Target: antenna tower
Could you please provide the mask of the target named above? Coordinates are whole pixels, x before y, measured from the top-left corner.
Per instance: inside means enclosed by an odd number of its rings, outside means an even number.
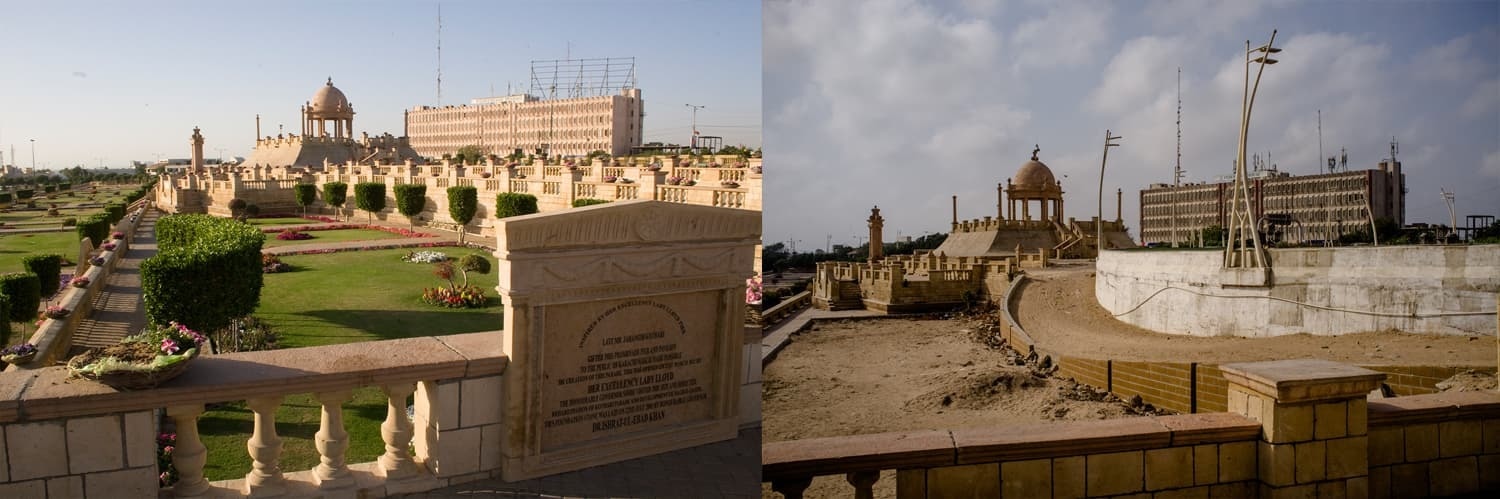
[[[1393,135],[1392,141],[1390,144],[1391,156],[1390,158],[1393,165],[1397,162],[1397,155],[1399,151],[1399,144]]]
[[[437,17],[437,41],[436,45],[437,57],[437,76],[436,80],[437,86],[437,105],[441,107],[441,92],[442,86],[441,69],[442,65],[441,52],[441,35],[442,31],[441,14],[441,4],[439,1],[437,8],[438,8]]]
[[[1177,71],[1177,137],[1176,162],[1174,167],[1173,182],[1174,187],[1180,187],[1183,171],[1181,167],[1182,147],[1182,121],[1181,78],[1181,67]],[[1178,189],[1172,191],[1173,197],[1172,204],[1172,239],[1171,244],[1175,249],[1179,244],[1178,230],[1177,199]]]
[[[1450,214],[1450,233],[1456,230],[1456,226],[1455,199],[1455,194],[1446,190],[1446,187],[1440,189],[1441,194]]]
[[[1321,111],[1320,108],[1317,112],[1317,124],[1319,147],[1319,160],[1323,159],[1323,146],[1321,130]],[[1321,174],[1321,163],[1319,167]]]

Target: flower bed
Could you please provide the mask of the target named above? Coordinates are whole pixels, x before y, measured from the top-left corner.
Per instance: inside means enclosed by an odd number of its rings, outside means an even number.
[[[448,260],[449,258],[445,253],[436,251],[415,251],[402,258],[402,261],[410,263],[434,263]]]
[[[305,232],[302,232],[295,229],[286,229],[279,232],[275,239],[293,241],[298,240],[306,240],[314,238],[314,236]]]
[[[277,255],[263,254],[262,257],[262,265],[263,273],[277,273],[289,271],[291,270],[291,266],[282,262]]]
[[[444,247],[449,247],[460,246],[456,241],[443,241],[416,243],[406,242],[399,242],[401,240],[396,240],[398,242],[358,247],[319,249],[295,251],[278,251],[277,255],[284,256],[318,254],[328,254],[342,252],[408,248],[417,247],[423,248]]]
[[[447,287],[423,288],[423,301],[429,304],[451,308],[476,308],[484,306],[487,300],[482,289],[476,286],[469,285],[451,288]]]
[[[386,232],[412,238],[419,238],[438,237],[434,234],[415,231],[403,228],[367,224],[336,223],[325,225],[310,225],[282,228],[274,228],[260,229],[264,233],[284,233],[288,231],[301,233],[313,231],[332,230],[366,229]]]

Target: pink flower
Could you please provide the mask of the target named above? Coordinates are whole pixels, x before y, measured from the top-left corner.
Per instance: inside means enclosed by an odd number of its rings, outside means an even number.
[[[168,445],[163,448],[163,452],[169,454],[174,450],[174,446],[172,446]]]
[[[180,349],[180,348],[175,341],[169,338],[165,338],[162,342],[161,350],[167,354],[171,355],[177,353]]]

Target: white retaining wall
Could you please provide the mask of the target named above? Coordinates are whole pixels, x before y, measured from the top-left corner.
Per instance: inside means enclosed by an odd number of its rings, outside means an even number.
[[[1495,335],[1497,324],[1496,303],[1500,288],[1500,245],[1408,246],[1287,249],[1271,249],[1272,287],[1238,287],[1221,285],[1222,252],[1195,250],[1171,251],[1104,251],[1097,262],[1096,297],[1101,306],[1123,321],[1158,332],[1189,335],[1263,337],[1302,333],[1330,335],[1393,329],[1413,333],[1440,334]]]

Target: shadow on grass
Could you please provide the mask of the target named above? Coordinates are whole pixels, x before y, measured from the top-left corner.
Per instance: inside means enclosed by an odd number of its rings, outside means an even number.
[[[316,310],[298,314],[341,326],[358,330],[381,339],[391,339],[500,330],[503,326],[501,309],[498,305],[499,299],[491,297],[484,309],[436,309],[429,311],[364,310]],[[319,337],[326,336],[313,333],[298,336]],[[345,335],[326,335],[331,336],[349,336]]]

